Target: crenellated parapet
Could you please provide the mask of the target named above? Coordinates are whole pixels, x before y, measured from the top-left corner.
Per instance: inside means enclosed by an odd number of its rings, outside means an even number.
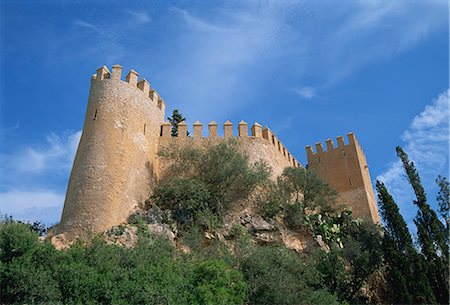
[[[308,158],[316,156],[317,157],[323,154],[328,153],[332,153],[338,151],[342,151],[342,150],[345,146],[349,146],[349,145],[357,147],[361,150],[361,148],[354,135],[351,131],[350,133],[347,134],[348,142],[346,145],[344,139],[341,135],[336,138],[337,143],[337,147],[335,147],[333,140],[329,138],[325,142],[326,146],[326,150],[324,150],[324,148],[321,142],[317,142],[315,145],[316,151],[315,153],[311,145],[306,146],[306,149]]]
[[[186,139],[194,141],[203,140],[211,140],[215,141],[223,139],[236,138],[242,141],[251,140],[260,141],[275,151],[292,167],[301,167],[302,165],[298,161],[288,150],[274,133],[267,126],[262,127],[259,123],[255,122],[250,129],[250,134],[249,132],[248,123],[244,121],[239,122],[237,128],[237,134],[233,134],[233,123],[229,121],[223,122],[223,136],[219,136],[218,124],[214,121],[210,122],[207,127],[207,135],[204,135],[202,122],[197,121],[192,125],[193,133],[192,137],[187,135],[188,128],[187,123],[184,121],[178,124],[178,137],[173,137],[171,133],[171,124],[168,122],[164,122],[161,126],[161,139],[170,139],[173,141],[182,141]]]
[[[110,79],[115,80],[122,81],[127,83],[131,86],[136,88],[140,90],[144,96],[150,99],[152,103],[158,107],[161,111],[165,111],[166,104],[164,101],[156,91],[145,78],[139,79],[139,73],[132,69],[128,73],[125,77],[125,81],[121,79],[122,75],[122,66],[117,64],[112,67],[112,74],[106,66],[104,66],[98,69],[94,75],[93,73],[91,80],[94,81],[98,81]]]
[[[366,158],[360,145],[353,133],[347,133],[348,143],[346,144],[342,136],[336,137],[337,147],[331,138],[325,141],[326,147],[326,151],[321,142],[315,143],[315,152],[310,144],[306,148],[308,163],[308,167],[315,172],[330,185],[338,191],[340,203],[351,207],[355,216],[372,220],[375,224],[380,222],[374,196],[371,180]]]

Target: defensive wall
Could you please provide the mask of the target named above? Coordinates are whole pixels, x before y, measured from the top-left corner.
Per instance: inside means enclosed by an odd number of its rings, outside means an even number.
[[[263,160],[271,166],[274,175],[279,175],[286,166],[301,166],[271,130],[256,123],[252,127],[249,136],[248,124],[243,121],[239,123],[237,136],[233,136],[233,124],[228,121],[224,123],[223,137],[219,137],[217,123],[211,122],[208,126],[209,133],[207,137],[202,136],[202,123],[194,122],[192,138],[186,136],[187,126],[185,122],[179,124],[179,137],[171,137],[170,124],[165,121],[165,103],[146,79],[139,79],[139,74],[132,69],[122,81],[122,66],[114,65],[111,72],[104,66],[96,71],[92,77],[89,97],[82,134],[75,158],[68,185],[61,221],[57,228],[57,233],[66,233],[69,238],[88,231],[99,232],[124,222],[150,195],[167,161],[158,157],[158,151],[170,145],[204,145],[208,143],[217,143],[222,140],[235,137],[249,156],[251,161]]]
[[[233,135],[233,123],[227,120],[223,125],[223,137],[219,136],[218,124],[213,121],[208,124],[208,136],[203,136],[203,125],[197,120],[193,125],[193,137],[187,137],[187,123],[183,121],[178,126],[178,137],[171,136],[171,124],[167,122],[162,124],[161,129],[161,136],[159,144],[160,149],[164,150],[170,146],[197,146],[202,147],[211,144],[216,144],[221,141],[233,138],[238,142],[243,150],[249,157],[250,162],[253,163],[261,160],[265,162],[271,167],[273,178],[279,176],[285,167],[300,167],[302,166],[293,156],[282,143],[279,139],[267,126],[263,127],[258,123],[254,123],[249,132],[248,124],[243,120],[238,124],[237,135]],[[160,174],[167,165],[161,163],[162,158],[160,161]]]
[[[313,170],[330,185],[336,189],[339,194],[337,203],[352,207],[353,215],[357,217],[368,219],[376,223],[380,222],[372,185],[368,166],[366,158],[360,145],[353,133],[348,133],[348,144],[345,144],[343,136],[337,137],[337,148],[331,139],[326,139],[326,152],[320,142],[316,143],[316,151],[315,153],[310,145],[306,147],[308,163],[308,168]]]

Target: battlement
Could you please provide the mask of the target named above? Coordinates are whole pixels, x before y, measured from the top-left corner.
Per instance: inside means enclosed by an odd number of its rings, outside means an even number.
[[[129,71],[124,80],[121,79],[122,75],[122,65],[117,64],[112,67],[112,74],[106,66],[97,69],[96,73],[92,75],[91,80],[96,81],[111,80],[109,79],[125,82],[134,87],[142,91],[143,95],[149,98],[160,110],[165,111],[166,104],[165,102],[156,91],[145,78],[139,79],[139,73],[132,69]]]
[[[167,139],[171,138],[188,139],[213,139],[211,140],[231,138],[235,137],[239,139],[260,139],[274,148],[294,167],[301,167],[300,163],[287,149],[273,132],[267,126],[263,127],[258,123],[256,121],[251,128],[249,133],[248,123],[244,121],[239,122],[237,131],[238,131],[237,135],[233,135],[233,123],[227,120],[223,125],[223,136],[219,138],[218,125],[215,121],[211,121],[208,125],[208,135],[203,137],[203,124],[197,120],[193,125],[193,137],[187,137],[187,123],[184,121],[178,124],[178,137],[172,137],[171,132],[171,125],[168,121],[161,125],[161,132],[160,136]]]
[[[333,140],[329,138],[329,139],[326,140],[326,150],[324,150],[324,148],[321,142],[317,142],[315,145],[316,149],[315,153],[311,145],[306,146],[307,155],[310,156],[314,155],[318,155],[339,150],[347,146],[355,146],[360,148],[360,146],[353,132],[347,133],[348,143],[349,144],[345,144],[344,139],[341,135],[336,138],[337,143],[337,147],[335,147]]]

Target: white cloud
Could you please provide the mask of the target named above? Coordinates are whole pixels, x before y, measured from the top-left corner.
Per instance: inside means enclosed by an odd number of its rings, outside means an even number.
[[[77,19],[77,20],[74,21],[74,24],[78,26],[94,30],[95,31],[99,31],[99,29],[97,27],[92,24],[82,20]]]
[[[0,211],[1,213],[20,217],[26,215],[31,211],[36,209],[41,210],[41,209],[54,208],[60,210],[64,201],[64,193],[53,191],[55,190],[38,190],[30,191],[10,190],[12,191],[0,192]]]
[[[61,135],[54,133],[49,134],[43,144],[29,145],[16,151],[11,155],[0,155],[0,165],[1,169],[0,182],[0,212],[9,214],[20,220],[27,221],[41,220],[48,224],[58,222],[64,201],[67,182],[81,135],[81,131]]]
[[[317,96],[316,93],[316,89],[311,87],[306,86],[304,87],[295,88],[294,91],[296,93],[303,98],[308,100],[313,98]]]
[[[131,15],[134,21],[138,24],[145,24],[150,22],[151,20],[150,16],[145,12],[127,11],[127,13]]]
[[[401,138],[405,144],[401,145],[410,158],[415,164],[419,172],[423,184],[426,190],[431,190],[435,189],[434,180],[439,173],[448,176],[449,150],[449,115],[450,89],[439,95],[431,104],[426,106],[424,110],[413,119],[408,129],[404,131]],[[376,178],[385,183],[402,211],[411,220],[415,213],[415,209],[411,209],[412,205],[413,193],[405,175],[402,165],[400,161],[396,161],[391,164],[387,170]],[[432,192],[428,192],[428,198],[430,203],[434,202],[434,198],[431,196]]]
[[[54,133],[47,136],[45,145],[42,147],[27,147],[13,156],[9,156],[8,158],[11,162],[9,165],[12,171],[16,171],[22,173],[41,173],[50,170],[66,170],[71,168],[74,157],[81,135],[81,130],[64,137],[62,137]]]

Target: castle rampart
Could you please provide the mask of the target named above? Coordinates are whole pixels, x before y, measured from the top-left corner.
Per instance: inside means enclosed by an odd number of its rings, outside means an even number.
[[[262,127],[259,123],[255,123],[251,128],[251,132],[249,136],[248,124],[242,120],[238,125],[238,133],[235,137],[233,134],[233,123],[227,120],[223,125],[223,138],[218,135],[218,124],[213,121],[208,124],[208,136],[203,136],[203,124],[197,121],[193,124],[193,137],[187,137],[187,124],[183,121],[178,126],[178,137],[171,137],[171,127],[170,123],[166,122],[161,125],[161,129],[160,150],[168,146],[181,146],[185,145],[196,146],[204,146],[210,144],[214,144],[224,140],[234,138],[240,143],[243,150],[249,157],[251,162],[262,161],[266,162],[272,169],[274,177],[280,175],[285,167],[301,167],[301,165],[284,146],[268,127]],[[163,169],[166,164],[160,164]]]
[[[126,221],[136,208],[148,198],[164,170],[170,162],[158,156],[158,152],[172,146],[204,146],[233,138],[240,143],[244,152],[248,154],[251,162],[264,161],[272,168],[273,177],[280,175],[285,167],[302,167],[299,163],[270,129],[255,122],[250,129],[244,120],[237,125],[237,134],[233,135],[233,123],[227,120],[223,125],[223,133],[219,133],[219,125],[213,121],[208,124],[208,136],[203,135],[203,124],[197,121],[193,125],[193,136],[187,137],[187,122],[181,122],[178,126],[178,137],[171,137],[171,124],[164,121],[166,104],[146,79],[139,79],[139,74],[132,69],[122,81],[122,66],[114,65],[111,72],[104,66],[96,71],[91,80],[91,86],[83,130],[68,185],[61,222],[57,229],[58,233],[68,233],[70,237],[88,231],[99,232]],[[334,148],[332,141],[327,139],[328,152],[324,152],[322,145],[317,143],[317,153],[313,152],[311,147],[307,148],[309,166],[339,191],[341,201],[353,207],[356,216],[365,217],[370,214],[373,221],[379,222],[365,157],[353,134],[349,134],[349,144],[345,145],[342,137],[338,139],[338,147]]]
[[[380,219],[378,214],[366,158],[359,143],[352,132],[347,135],[349,143],[346,145],[342,136],[337,137],[337,148],[331,139],[326,139],[326,152],[320,142],[316,143],[316,154],[310,145],[306,147],[308,163],[308,168],[312,169],[323,179],[339,192],[338,202],[352,207],[354,216],[372,220],[375,223],[379,223]]]

